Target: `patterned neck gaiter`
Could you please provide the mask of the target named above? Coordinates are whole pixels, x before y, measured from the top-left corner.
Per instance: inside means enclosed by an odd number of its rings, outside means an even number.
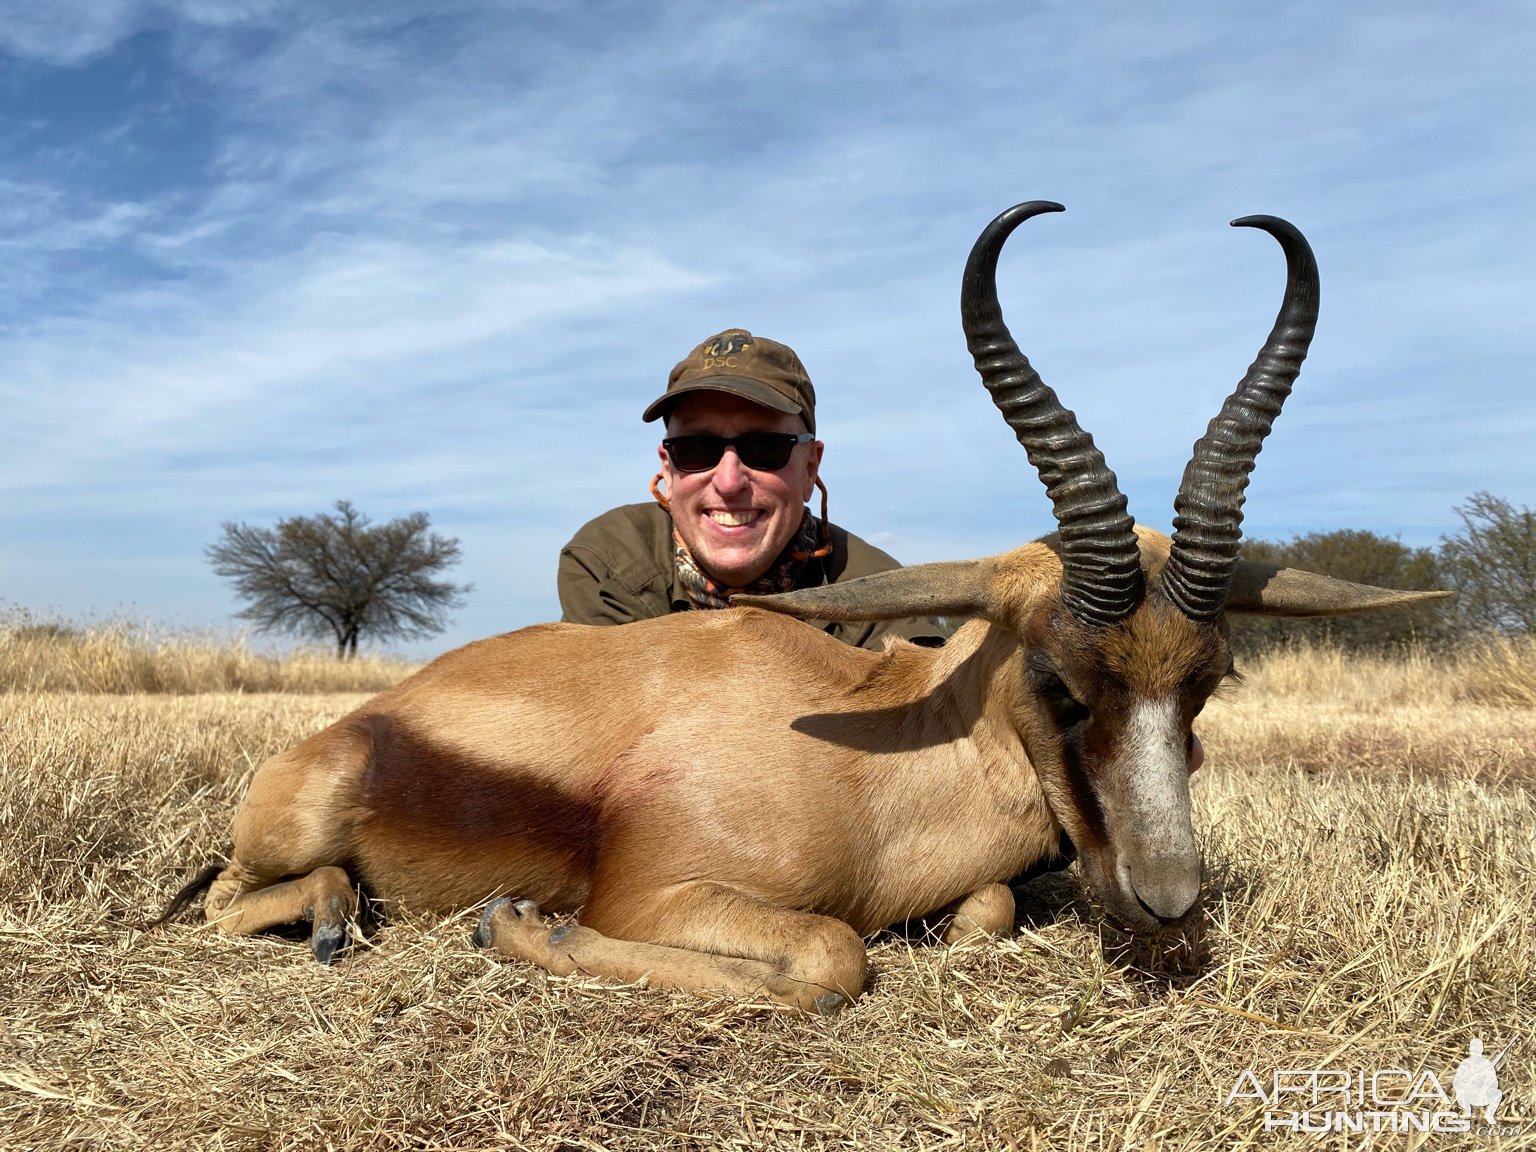
[[[744,589],[729,587],[705,575],[674,528],[673,536],[676,571],[695,609],[722,609],[728,607],[728,597],[735,593],[770,594],[791,590],[808,560],[817,550],[820,531],[819,522],[807,508],[798,531],[765,574]]]

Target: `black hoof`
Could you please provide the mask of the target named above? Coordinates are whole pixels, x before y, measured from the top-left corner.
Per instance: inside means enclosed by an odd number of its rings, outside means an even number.
[[[851,1002],[849,997],[838,991],[828,991],[815,999],[814,1004],[817,1014],[821,1016],[829,1016],[835,1014]]]
[[[521,919],[538,918],[540,914],[539,906],[536,902],[526,899],[519,899],[513,905],[513,912]]]
[[[350,944],[349,932],[343,924],[333,926],[317,926],[312,933],[310,944],[313,954],[320,963],[327,965],[333,965]]]
[[[477,926],[472,936],[473,945],[480,948],[487,948],[492,946],[491,916],[500,908],[512,904],[509,899],[503,897],[492,900],[484,909]]]

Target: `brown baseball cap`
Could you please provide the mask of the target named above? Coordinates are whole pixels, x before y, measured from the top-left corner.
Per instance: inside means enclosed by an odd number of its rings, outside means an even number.
[[[646,408],[642,420],[649,422],[665,416],[681,397],[695,391],[712,390],[732,394],[779,412],[801,414],[809,431],[815,433],[815,391],[797,354],[785,344],[755,336],[743,329],[733,327],[703,341],[672,369],[665,393]]]

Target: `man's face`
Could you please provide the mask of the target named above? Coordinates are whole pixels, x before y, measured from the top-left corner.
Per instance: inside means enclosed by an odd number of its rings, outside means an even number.
[[[806,501],[812,494],[824,446],[819,440],[796,446],[786,467],[772,472],[745,468],[732,448],[727,448],[719,463],[708,472],[682,473],[674,469],[664,449],[659,449],[674,525],[696,562],[712,577],[727,586],[741,588],[762,576],[799,529]],[[704,433],[732,437],[750,432],[802,433],[807,430],[800,415],[780,413],[726,393],[701,390],[679,401],[667,419],[667,436]]]

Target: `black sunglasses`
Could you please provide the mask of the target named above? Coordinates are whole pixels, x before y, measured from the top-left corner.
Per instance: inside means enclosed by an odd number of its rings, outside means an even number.
[[[734,437],[724,437],[713,434],[692,434],[666,438],[661,442],[675,470],[682,473],[707,472],[719,464],[727,447],[733,447],[743,467],[759,471],[777,471],[787,466],[795,446],[815,440],[812,433],[751,432]]]

